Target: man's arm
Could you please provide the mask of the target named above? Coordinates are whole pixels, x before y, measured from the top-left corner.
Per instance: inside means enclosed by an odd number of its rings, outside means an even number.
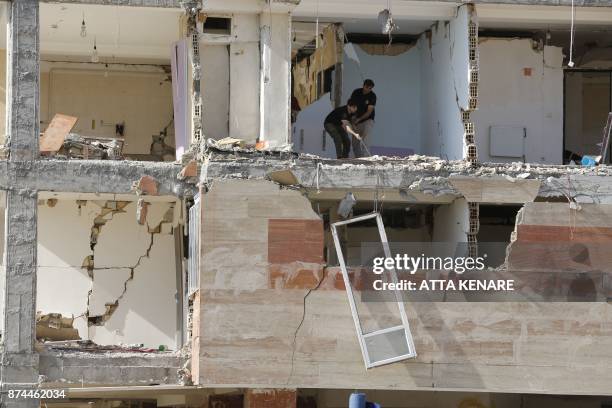
[[[353,130],[349,121],[343,120],[342,122],[342,126],[346,132],[358,138],[359,139],[361,139],[360,135]]]
[[[359,123],[369,118],[374,110],[374,105],[368,105],[366,112],[362,115],[356,119],[356,123]]]

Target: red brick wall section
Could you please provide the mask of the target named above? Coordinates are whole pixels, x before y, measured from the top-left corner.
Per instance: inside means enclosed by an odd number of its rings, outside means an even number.
[[[245,395],[244,408],[296,408],[297,404],[297,393],[295,389],[252,389],[247,391]]]
[[[324,237],[323,224],[323,220],[281,219],[270,219],[268,225],[268,262],[272,264],[281,264],[294,262],[317,263],[323,263]]]
[[[206,408],[244,408],[244,396],[241,394],[222,394],[220,395],[211,395],[209,398],[208,405]]]

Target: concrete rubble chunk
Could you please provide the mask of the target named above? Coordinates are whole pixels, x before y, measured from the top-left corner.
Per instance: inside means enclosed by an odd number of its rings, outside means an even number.
[[[36,338],[42,341],[42,339],[55,341],[72,340],[81,340],[77,330],[73,326],[74,318],[63,317],[62,314],[56,313],[43,314],[38,311],[36,321]]]
[[[142,198],[138,200],[137,205],[137,220],[138,224],[143,225],[147,224],[146,223],[147,216],[149,203],[145,202]]]

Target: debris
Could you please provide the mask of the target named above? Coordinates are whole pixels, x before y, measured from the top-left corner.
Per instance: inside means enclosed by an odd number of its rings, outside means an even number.
[[[112,352],[125,352],[148,353],[160,353],[159,349],[147,348],[142,344],[126,345],[121,344],[117,345],[99,345],[90,340],[73,340],[69,341],[53,341],[45,342],[45,346],[49,349],[68,352],[72,351],[77,352],[90,352],[94,353],[97,352],[101,353]],[[170,350],[166,350],[163,352],[167,352]]]
[[[267,141],[258,141],[255,146],[256,150],[262,151],[260,150],[265,150],[267,149],[269,144],[268,143]]]
[[[269,178],[273,181],[278,183],[281,185],[286,186],[291,185],[295,185],[300,184],[298,180],[291,170],[281,170],[279,171],[275,171],[268,173]]]
[[[36,319],[36,338],[42,340],[81,340],[77,330],[73,326],[74,318],[66,318],[61,315],[63,314],[55,313],[43,314],[38,311]]]
[[[356,200],[352,192],[348,192],[344,198],[342,200],[339,205],[337,212],[341,217],[347,219],[350,214],[352,210],[356,203]]]
[[[39,149],[41,153],[55,153],[62,148],[64,141],[77,122],[78,118],[71,116],[60,114],[56,114],[45,131],[40,139],[40,145]]]
[[[58,199],[52,198],[46,201],[47,206],[52,208],[55,207],[58,201]]]
[[[214,141],[215,145],[219,147],[227,146],[231,146],[244,147],[245,143],[245,141],[241,139],[240,139],[228,137],[222,139]],[[211,140],[213,139],[208,139]]]
[[[184,179],[190,177],[197,177],[198,169],[197,161],[193,160],[191,160],[187,165],[183,167],[183,168],[179,174],[179,179],[183,180]]]
[[[148,211],[148,206],[151,205],[143,200],[145,199],[140,198],[137,203],[137,212],[136,212],[138,224],[143,225],[145,225]]]
[[[142,176],[139,181],[133,183],[133,189],[140,195],[151,195],[155,196],[158,195],[158,183],[156,179],[150,176]]]
[[[90,137],[82,136],[71,132],[65,139],[61,148],[58,152],[58,156],[65,156],[68,158],[105,160],[105,159],[114,160],[118,160],[122,159],[123,140],[114,138]]]

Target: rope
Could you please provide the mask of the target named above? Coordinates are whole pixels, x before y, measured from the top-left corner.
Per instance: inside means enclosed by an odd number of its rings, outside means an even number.
[[[568,66],[571,68],[574,67],[573,54],[574,45],[575,29],[575,5],[574,0],[572,0],[571,3],[571,19],[570,40],[570,50]]]

